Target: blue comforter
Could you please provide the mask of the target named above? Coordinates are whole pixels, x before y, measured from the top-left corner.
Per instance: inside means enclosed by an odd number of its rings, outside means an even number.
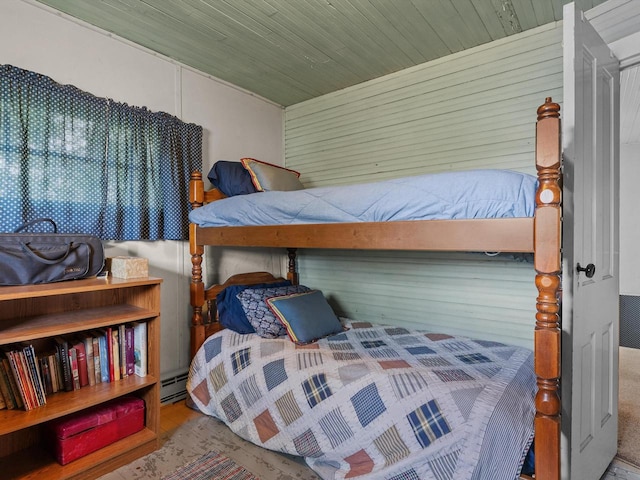
[[[270,191],[232,197],[213,202],[190,213],[190,221],[206,227],[319,223],[403,221],[408,220],[492,218],[513,217],[533,217],[535,205],[536,178],[530,175],[506,170],[469,170],[416,176],[371,183],[345,186],[312,188],[290,192]]]

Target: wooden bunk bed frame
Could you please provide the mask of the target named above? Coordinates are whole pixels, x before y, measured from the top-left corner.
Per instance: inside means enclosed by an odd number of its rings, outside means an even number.
[[[530,252],[534,254],[535,282],[537,289],[534,341],[534,366],[537,379],[535,430],[535,470],[537,480],[560,480],[561,403],[560,399],[561,353],[560,308],[561,296],[561,234],[562,226],[561,203],[561,143],[560,106],[548,98],[537,110],[536,139],[536,167],[539,183],[536,195],[536,209],[534,218],[405,221],[381,223],[363,223],[230,227],[201,227],[192,223],[190,227],[190,251],[192,262],[192,274],[190,286],[190,301],[193,311],[191,322],[191,359],[209,335],[221,329],[216,319],[214,302],[217,294],[227,285],[258,283],[275,279],[271,274],[264,272],[235,275],[223,284],[205,289],[202,276],[202,258],[205,246],[288,247],[289,262],[287,278],[297,284],[296,248],[377,250]],[[190,182],[190,201],[193,209],[225,196],[217,190],[205,191],[201,172],[194,172]],[[202,312],[206,303],[209,309]]]

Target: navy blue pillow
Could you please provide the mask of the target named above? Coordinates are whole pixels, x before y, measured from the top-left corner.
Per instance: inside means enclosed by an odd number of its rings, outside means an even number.
[[[248,288],[254,289],[258,288],[277,287],[292,285],[290,281],[286,280],[281,282],[256,284],[254,285],[231,285],[222,290],[216,297],[219,319],[219,321],[224,327],[241,334],[255,333],[255,330],[248,319],[240,301],[237,297],[238,294]]]
[[[252,181],[250,173],[246,170],[242,163],[233,161],[219,160],[213,166],[208,174],[208,178],[213,186],[217,188],[228,197],[236,195],[243,195],[257,192],[257,191]]]

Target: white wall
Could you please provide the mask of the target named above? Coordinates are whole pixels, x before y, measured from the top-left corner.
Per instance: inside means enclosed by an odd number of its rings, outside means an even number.
[[[638,185],[640,181],[640,144],[622,144],[620,154],[620,295],[640,295],[640,259],[637,253],[640,242],[640,224],[637,207],[638,201]]]
[[[587,16],[598,32],[609,44],[610,48],[620,61],[621,73],[620,138],[621,142],[620,161],[620,294],[640,296],[640,258],[636,255],[640,244],[640,224],[637,213],[638,193],[638,184],[640,180],[640,26],[636,19],[640,16],[640,2],[632,1],[628,2],[608,1],[587,12]]]
[[[277,164],[283,164],[283,110],[279,106],[167,59],[40,5],[32,1],[2,0],[0,4],[0,63],[9,64],[46,75],[63,84],[68,83],[98,96],[172,114],[186,121],[201,125],[204,129],[203,161],[205,173],[216,159],[236,160],[244,156],[256,157]],[[150,261],[150,274],[164,278],[162,289],[162,325],[161,370],[163,378],[185,370],[188,365],[189,279],[191,272],[187,242],[124,242],[108,244],[106,251],[108,256],[125,254],[148,257]],[[241,268],[252,259],[262,267],[272,269],[280,263],[258,253],[249,259],[240,252],[233,252],[224,260],[228,268]]]

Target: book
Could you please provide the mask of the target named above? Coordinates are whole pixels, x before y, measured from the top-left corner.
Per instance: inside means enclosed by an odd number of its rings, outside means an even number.
[[[12,370],[10,362],[7,358],[2,358],[2,366],[9,383],[10,387],[16,406],[16,408],[20,409],[24,407],[24,400],[19,389],[18,385]]]
[[[107,327],[103,329],[105,334],[106,349],[107,357],[107,362],[106,364],[108,372],[109,380],[111,382],[115,381],[115,376],[113,360],[113,350],[112,331],[112,327]]]
[[[134,340],[134,329],[132,325],[127,325],[125,328],[125,359],[126,376],[135,375],[135,363]]]
[[[0,410],[7,409],[7,404],[4,399],[4,397],[1,390],[0,391]]]
[[[84,344],[86,355],[87,377],[88,381],[88,385],[92,386],[96,384],[95,368],[94,358],[93,337],[89,333],[84,333],[81,337]]]
[[[48,365],[49,363],[49,368],[51,375],[51,381],[53,393],[57,393],[59,390],[58,367],[55,352],[51,352],[47,357]]]
[[[126,365],[126,328],[125,324],[120,324],[118,327],[119,353],[119,358],[120,378],[126,378],[128,375]]]
[[[95,332],[98,339],[99,345],[100,362],[101,376],[101,383],[106,383],[110,382],[109,362],[108,345],[109,342],[106,341],[106,329],[101,329]]]
[[[81,338],[77,338],[72,345],[76,352],[76,356],[78,372],[79,382],[80,387],[84,387],[89,385],[88,374],[88,366],[85,343]]]
[[[70,366],[72,375],[72,380],[73,390],[79,390],[81,387],[79,375],[78,356],[77,351],[75,347],[70,347],[68,351],[69,361]]]
[[[45,355],[40,355],[37,359],[39,364],[45,395],[51,395],[53,392],[52,379],[48,361],[48,357]]]
[[[60,369],[62,373],[62,383],[64,391],[73,391],[73,380],[70,362],[69,359],[69,342],[63,337],[57,335],[54,339],[56,343],[56,347],[58,351],[60,364]]]
[[[102,383],[101,361],[100,350],[100,346],[99,339],[93,331],[92,336],[94,365],[95,383],[97,384]]]
[[[60,352],[56,347],[54,354],[54,361],[55,373],[57,384],[58,391],[64,391],[64,383],[62,369],[62,365],[60,356]]]
[[[147,326],[146,322],[133,322],[134,336],[134,357],[135,361],[134,366],[134,372],[137,376],[144,377],[147,375]]]
[[[120,353],[119,332],[117,328],[113,328],[111,331],[112,347],[111,351],[112,355],[112,363],[111,365],[113,374],[112,381],[120,380],[121,376],[120,357]]]
[[[22,351],[25,361],[26,368],[27,370],[28,380],[31,384],[35,396],[36,406],[41,406],[46,404],[46,396],[39,366],[33,346],[29,344],[23,346]]]
[[[0,390],[2,393],[7,409],[13,409],[17,408],[15,400],[15,396],[11,388],[10,382],[7,376],[7,373],[4,368],[0,361]]]

